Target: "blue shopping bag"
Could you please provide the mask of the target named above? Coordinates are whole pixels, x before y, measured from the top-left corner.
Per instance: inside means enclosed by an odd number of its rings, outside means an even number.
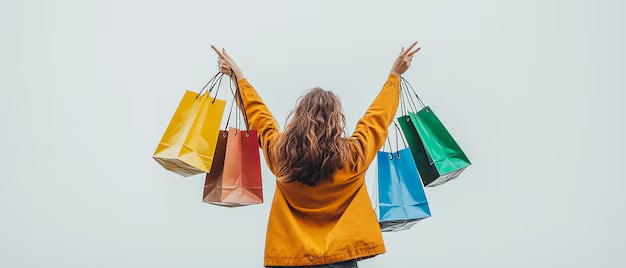
[[[385,152],[383,147],[383,151],[377,152],[377,182],[374,194],[377,195],[377,211],[379,223],[383,232],[392,232],[406,230],[410,228],[418,222],[431,216],[428,202],[425,194],[424,187],[419,175],[412,153],[408,147],[394,152]]]

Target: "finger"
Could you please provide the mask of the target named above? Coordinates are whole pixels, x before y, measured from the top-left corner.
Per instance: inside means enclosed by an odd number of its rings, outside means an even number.
[[[411,44],[411,46],[409,46],[409,49],[408,47],[406,51],[405,54],[411,51],[413,47],[418,43],[416,42],[412,43],[414,44]]]
[[[417,43],[418,42],[415,42],[411,44],[405,51],[405,55],[406,55],[414,48]]]
[[[215,46],[211,45],[212,49],[217,53],[219,57],[223,59],[225,58],[224,56]]]
[[[211,48],[217,53],[220,58],[223,58],[223,56],[221,52],[213,45],[211,45]]]
[[[416,50],[406,55],[411,56],[412,56],[416,53],[422,48],[420,47],[419,46]]]
[[[404,51],[404,47],[403,46],[399,55],[402,55]]]
[[[224,48],[223,51],[223,52],[226,57],[231,60],[233,60],[230,56],[225,50]]]

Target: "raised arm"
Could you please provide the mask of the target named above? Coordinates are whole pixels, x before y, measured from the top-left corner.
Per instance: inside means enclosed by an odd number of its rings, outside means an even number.
[[[269,167],[273,168],[268,154],[272,153],[268,150],[278,136],[279,132],[279,125],[252,85],[251,85],[246,78],[238,80],[239,89],[243,103],[242,104],[248,119],[250,129],[257,130],[258,134],[259,144],[267,159]]]
[[[270,148],[279,135],[279,125],[252,85],[248,81],[241,70],[235,62],[225,50],[220,51],[212,45],[219,57],[218,64],[221,72],[231,77],[234,83],[238,85],[242,103],[237,100],[238,106],[245,112],[249,125],[249,129],[257,130],[259,145],[263,152],[270,170],[274,173],[274,166],[272,162],[273,157]]]
[[[365,167],[369,165],[376,155],[377,151],[383,146],[388,134],[388,128],[393,121],[398,107],[400,95],[400,77],[410,66],[413,56],[420,48],[412,50],[418,42],[414,42],[408,49],[402,49],[394,64],[387,80],[382,89],[363,117],[358,121],[355,131],[351,137],[357,140],[357,146],[359,146],[364,155]]]
[[[364,155],[365,167],[369,166],[369,164],[374,158],[377,152],[383,145],[386,140],[388,133],[388,127],[392,122],[396,113],[399,104],[400,84],[399,76],[394,74],[390,74],[385,84],[380,92],[363,117],[358,122],[355,130],[351,137],[357,140],[357,143]]]

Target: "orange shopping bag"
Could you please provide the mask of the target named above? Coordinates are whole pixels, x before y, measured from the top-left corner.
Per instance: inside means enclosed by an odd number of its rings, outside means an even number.
[[[185,177],[210,172],[225,106],[225,101],[217,98],[217,90],[212,98],[211,93],[215,86],[219,87],[223,74],[218,73],[211,79],[199,93],[186,91],[155,152],[153,158],[167,170],[171,171]],[[204,88],[210,85],[209,90],[203,95]]]
[[[242,102],[239,107],[242,107],[246,129],[242,130],[231,127],[228,130],[220,131],[215,154],[215,161],[211,170],[206,176],[203,195],[203,202],[221,206],[232,207],[236,207],[263,203],[262,179],[260,165],[260,159],[258,143],[257,130],[248,130],[248,122]],[[241,100],[238,87],[235,94]],[[226,125],[227,129],[230,119],[230,113]]]

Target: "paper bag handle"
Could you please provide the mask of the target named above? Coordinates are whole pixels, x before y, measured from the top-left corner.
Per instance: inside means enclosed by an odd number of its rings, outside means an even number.
[[[238,103],[239,108],[243,115],[246,130],[250,130],[249,129],[249,122],[243,99],[241,95],[240,88],[238,83],[238,79],[231,67],[231,72],[234,78],[235,90],[235,98]],[[246,131],[246,137],[249,137],[249,133]],[[231,90],[232,92],[232,87]]]
[[[426,106],[419,96],[418,96],[416,92],[412,86],[404,77],[400,77],[401,81],[401,99],[402,97],[402,88],[408,95],[408,103],[410,107],[411,103],[413,106],[409,108],[411,108],[415,109],[417,113],[418,110],[413,99],[410,93],[412,92],[415,97],[422,108],[422,109],[427,108]],[[405,98],[405,102],[407,98],[407,96],[406,95]],[[411,91],[408,91],[410,87]],[[429,113],[428,108],[427,110]],[[404,113],[407,114],[409,113]]]
[[[196,97],[196,99],[200,96],[205,89],[206,87],[210,85],[209,89],[205,95],[209,95],[209,98],[212,91],[215,87],[217,84],[217,89],[212,101],[211,104],[215,103],[216,100],[218,95],[222,79],[224,75],[223,73],[218,72],[208,83],[200,90]]]

